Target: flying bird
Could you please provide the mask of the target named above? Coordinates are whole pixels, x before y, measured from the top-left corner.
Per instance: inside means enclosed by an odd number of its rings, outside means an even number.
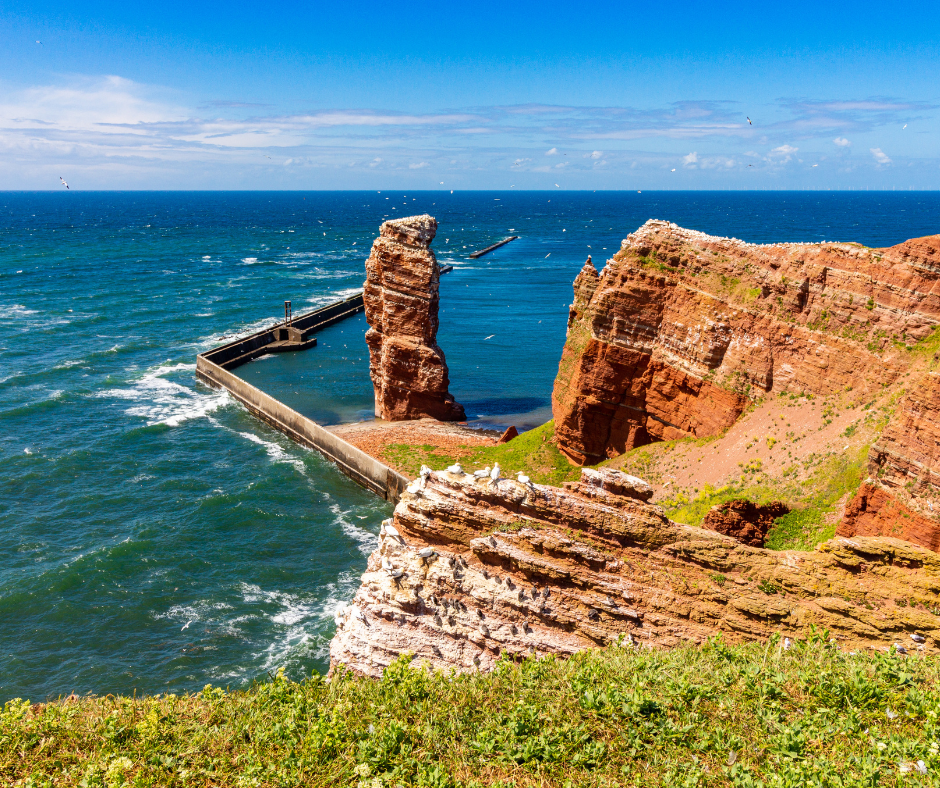
[[[556,188],[560,188],[559,184],[556,183],[554,184]]]
[[[489,335],[488,337],[484,338],[484,342],[485,341],[491,338],[495,337],[495,335]]]
[[[69,190],[69,186],[68,185],[60,175],[60,181],[61,181],[63,186],[68,190]]]
[[[181,629],[181,631],[186,630],[193,622],[193,620],[189,620]]]
[[[36,43],[40,45],[42,45],[42,42],[39,40],[37,40]]]
[[[672,168],[671,172],[675,172],[677,170],[674,168]]]
[[[907,125],[909,124],[904,124],[904,127],[903,125],[902,130],[907,128]]]
[[[747,116],[747,120],[750,126],[751,124],[752,126],[752,122],[750,118],[748,117]]]
[[[813,164],[812,167],[818,167],[818,164]]]

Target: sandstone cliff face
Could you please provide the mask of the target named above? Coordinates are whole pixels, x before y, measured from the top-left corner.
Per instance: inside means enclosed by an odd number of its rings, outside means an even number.
[[[338,614],[338,629],[331,646],[331,662],[374,677],[396,658],[407,652],[439,669],[491,669],[500,655],[567,654],[624,637],[634,643],[665,647],[700,642],[720,631],[731,640],[763,639],[776,632],[798,637],[812,625],[828,628],[845,648],[902,646],[936,652],[940,643],[940,618],[935,613],[940,582],[940,555],[893,538],[837,538],[810,552],[776,552],[750,547],[720,533],[671,523],[658,506],[647,503],[652,491],[644,482],[616,471],[584,469],[580,482],[562,489],[501,479],[497,484],[462,473],[432,472],[401,497],[391,530],[385,527],[351,606]]]
[[[908,395],[901,400],[895,414],[869,453],[869,478],[849,505],[838,529],[839,535],[882,535],[895,536],[935,550],[940,550],[940,374],[929,371],[917,382]]]
[[[568,334],[552,396],[558,446],[576,463],[589,464],[653,441],[715,434],[733,423],[756,395],[766,392],[796,392],[828,395],[850,386],[872,390],[896,380],[906,365],[891,343],[922,340],[940,320],[940,236],[917,239],[886,249],[871,249],[854,244],[751,244],[682,229],[666,222],[650,221],[623,241],[622,247],[599,274],[589,261],[576,279]]]
[[[384,222],[366,263],[367,278],[364,287],[365,314],[370,326],[365,338],[370,350],[370,372],[375,390],[376,416],[389,421],[408,420],[430,417],[445,421],[464,420],[464,409],[450,396],[448,370],[444,354],[437,344],[439,294],[439,268],[434,254],[429,247],[436,233],[437,223],[433,217],[423,215]]]

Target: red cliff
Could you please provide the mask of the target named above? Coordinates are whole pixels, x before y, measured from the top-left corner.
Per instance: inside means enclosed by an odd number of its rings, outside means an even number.
[[[765,392],[829,394],[851,387],[864,392],[895,382],[909,365],[896,346],[925,338],[940,320],[940,235],[914,240],[882,250],[849,243],[750,244],[679,228],[667,222],[649,221],[624,241],[621,248],[598,275],[590,261],[577,277],[567,339],[552,395],[557,445],[574,462],[587,465],[654,441],[715,435],[735,422],[752,400]]]
[[[370,355],[370,372],[375,390],[376,416],[389,421],[411,420],[430,417],[445,421],[464,420],[464,410],[449,393],[448,369],[443,351],[437,344],[439,293],[439,269],[434,253],[429,247],[436,233],[437,223],[433,216],[423,215],[387,221],[383,224],[366,263],[367,278],[364,287],[365,314],[370,327],[366,334]]]

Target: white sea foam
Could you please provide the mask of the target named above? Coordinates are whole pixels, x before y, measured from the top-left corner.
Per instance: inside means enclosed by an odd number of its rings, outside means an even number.
[[[306,475],[306,468],[302,460],[298,458],[290,456],[282,447],[275,443],[266,440],[252,433],[246,432],[238,432],[239,435],[263,447],[271,461],[275,463],[286,463],[291,465],[302,474]]]
[[[13,319],[27,317],[31,315],[37,314],[37,310],[31,310],[20,304],[14,304],[12,305],[0,306],[0,319]]]
[[[250,257],[246,258],[242,258],[241,262],[247,264],[255,264],[258,262],[258,258],[254,257]]]
[[[352,522],[348,517],[348,513],[343,511],[342,507],[337,503],[333,502],[329,493],[323,492],[325,498],[328,502],[328,507],[333,514],[343,533],[358,543],[360,551],[367,556],[378,546],[378,537],[367,530]]]
[[[169,380],[164,376],[183,371],[191,372],[196,366],[192,364],[177,364],[165,363],[149,370],[128,388],[106,390],[98,393],[98,397],[109,397],[128,400],[134,403],[124,412],[128,415],[145,419],[148,425],[161,424],[177,426],[188,420],[204,417],[232,401],[226,391],[214,391],[210,393],[203,393]]]
[[[323,305],[331,303],[335,301],[343,300],[359,293],[363,289],[360,287],[349,288],[335,292],[311,297],[306,302],[313,305]]]

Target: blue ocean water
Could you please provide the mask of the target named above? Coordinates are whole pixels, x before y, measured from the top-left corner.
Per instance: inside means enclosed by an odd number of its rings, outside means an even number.
[[[194,382],[197,352],[276,321],[287,298],[299,312],[350,294],[362,287],[364,259],[384,217],[429,212],[441,222],[434,250],[456,269],[442,278],[440,343],[448,358],[453,391],[475,425],[531,427],[550,418],[550,393],[564,337],[571,283],[589,253],[601,264],[627,234],[651,217],[749,241],[850,240],[877,247],[940,231],[940,196],[936,193],[471,192],[79,193],[0,193],[0,701],[16,696],[40,700],[68,693],[156,693],[215,685],[241,686],[281,666],[295,679],[325,668],[335,606],[352,596],[388,505],[347,480],[315,453],[302,449],[249,416],[225,395]],[[325,330],[313,351],[265,358],[239,369],[239,374],[325,424],[371,418],[372,398],[362,317]],[[520,239],[477,261],[466,255],[510,233]]]

